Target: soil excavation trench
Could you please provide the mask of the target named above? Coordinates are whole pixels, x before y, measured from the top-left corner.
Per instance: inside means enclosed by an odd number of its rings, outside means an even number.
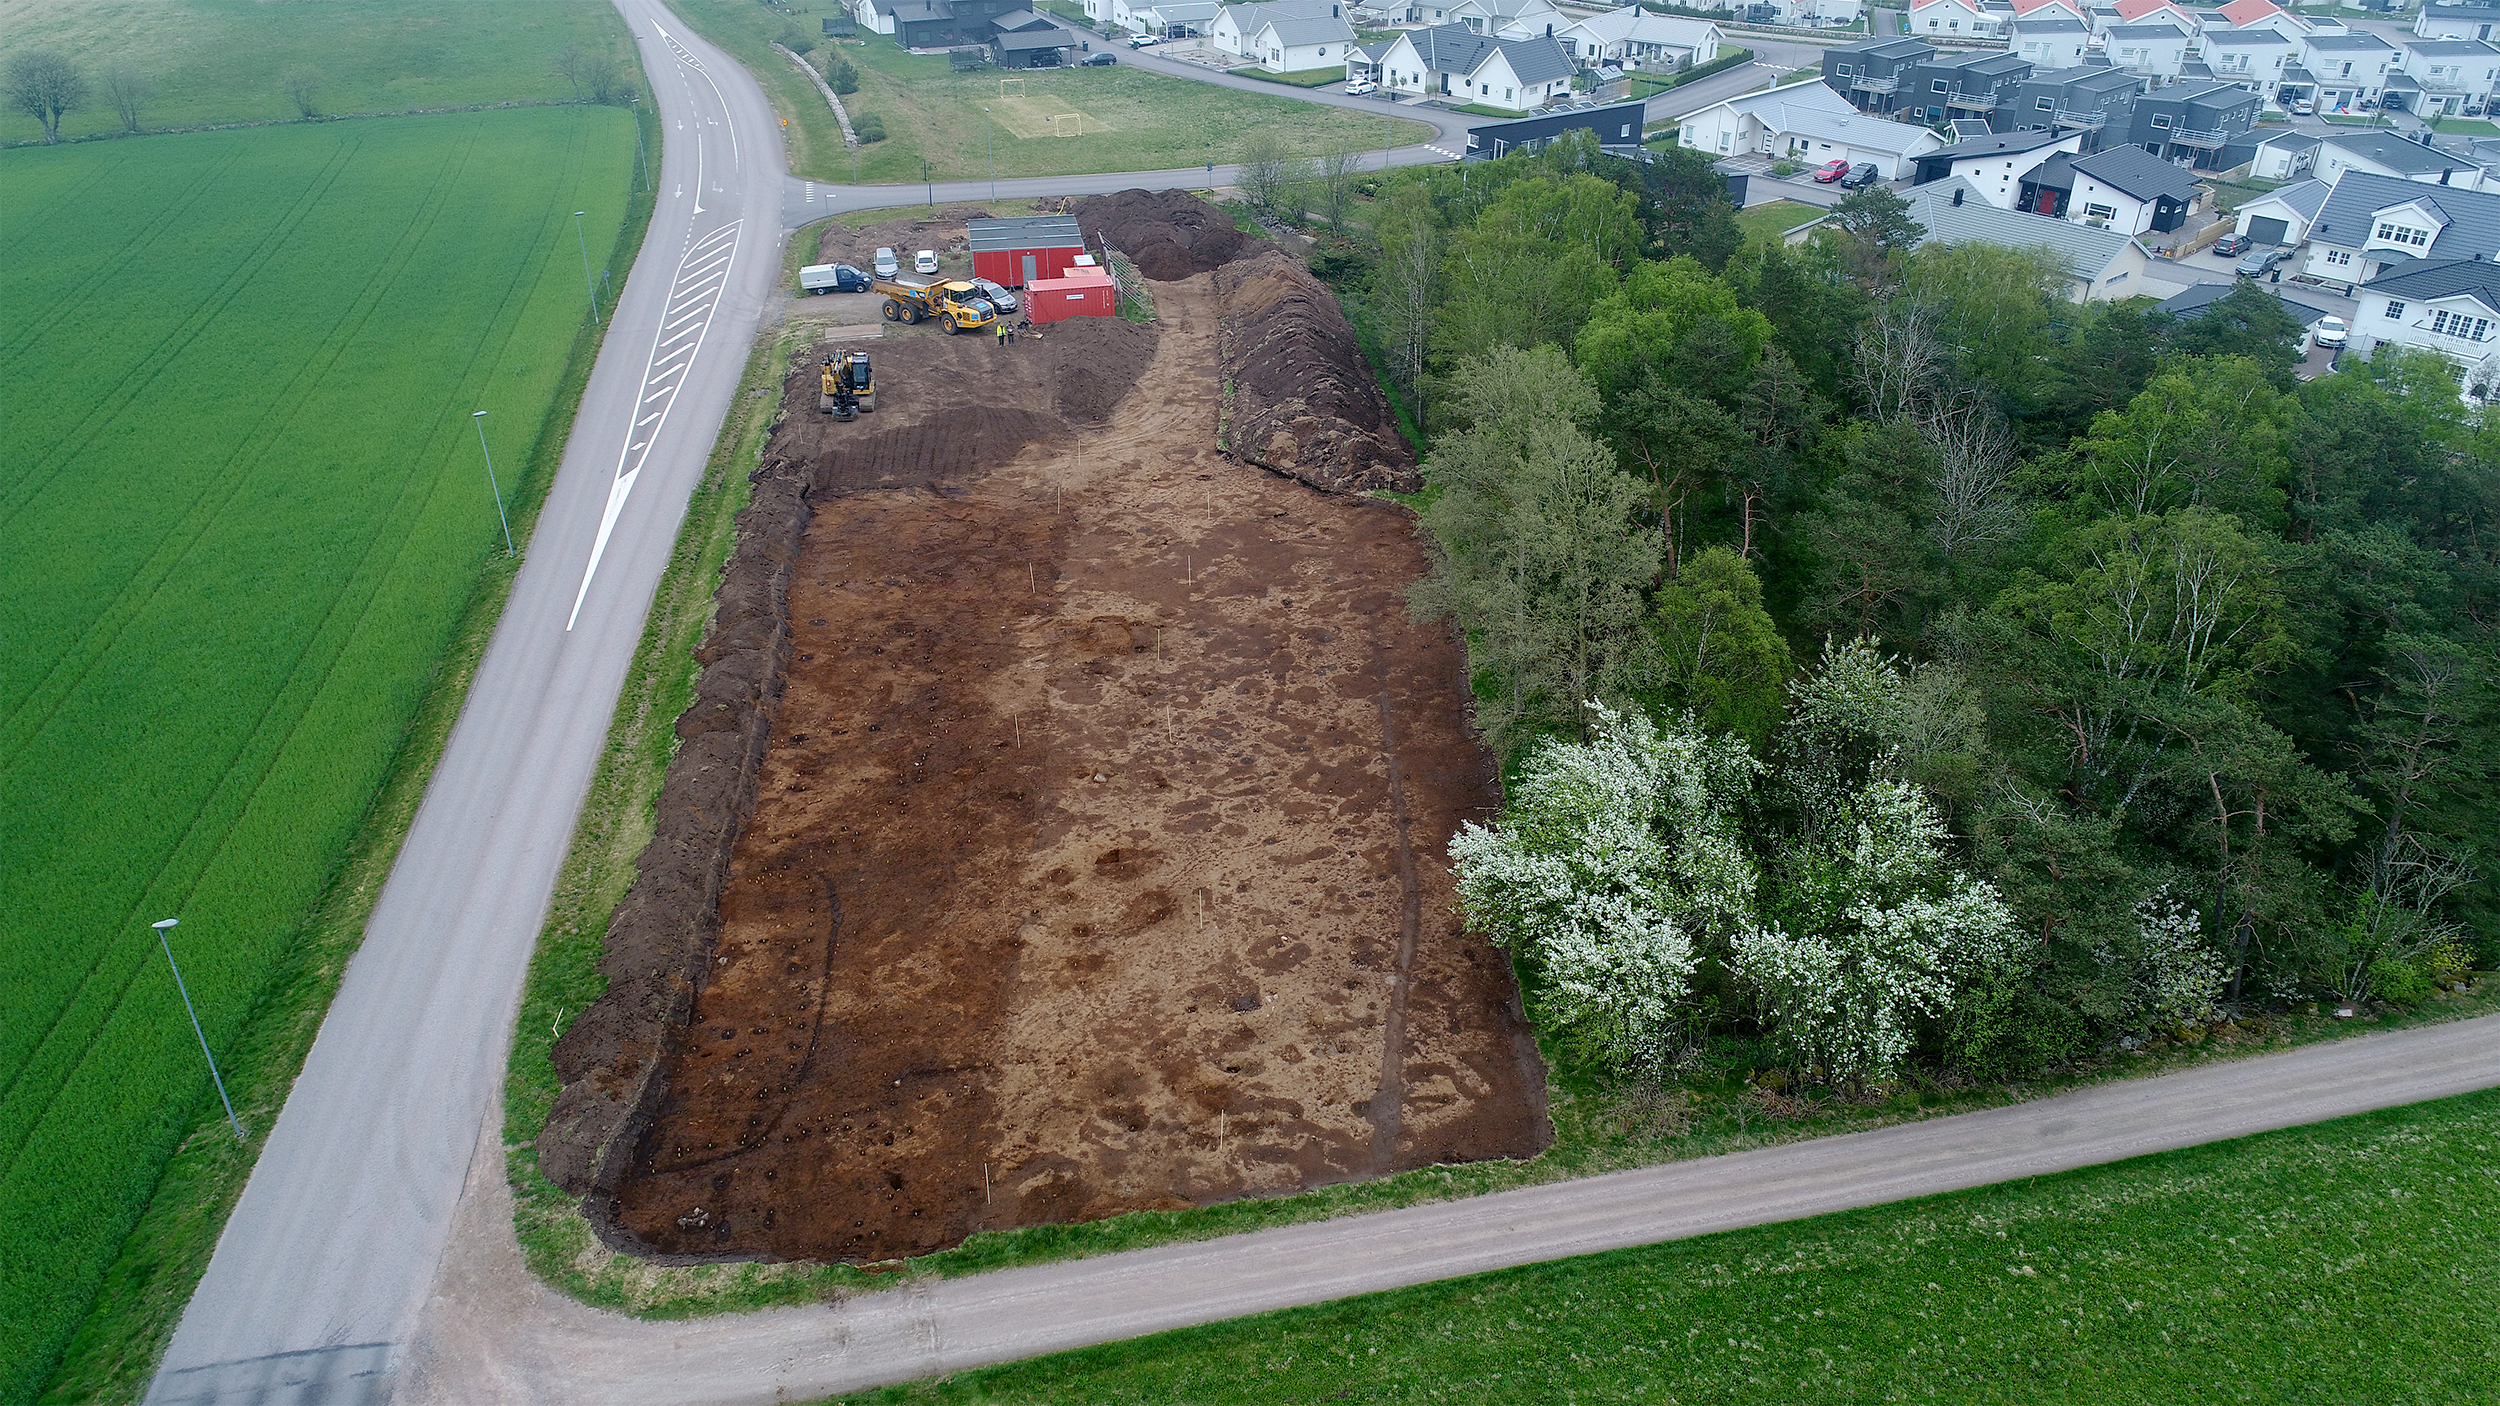
[[[876,344],[879,410],[848,425],[815,414],[812,360],[794,366],[766,470],[806,475],[805,527],[785,561],[786,659],[753,789],[716,894],[717,937],[691,970],[628,1149],[592,1190],[610,1239],[656,1255],[880,1260],[945,1248],[978,1231],[1303,1189],[1431,1163],[1534,1154],[1548,1140],[1539,1067],[1504,959],[1458,927],[1445,845],[1458,824],[1496,804],[1492,764],[1465,725],[1462,654],[1443,628],[1410,621],[1402,593],[1424,564],[1403,510],[1317,490],[1218,453],[1219,297],[1214,274],[1157,283],[1158,329],[1073,321],[1011,346],[899,328]],[[610,1050],[584,1084],[630,1085],[636,1058]]]

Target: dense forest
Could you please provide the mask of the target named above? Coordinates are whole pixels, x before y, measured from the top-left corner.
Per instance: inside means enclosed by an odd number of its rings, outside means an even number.
[[[1480,727],[1506,765],[1505,812],[1453,842],[1467,919],[1517,955],[1538,1020],[1584,1059],[1654,1073],[1719,1038],[1753,1042],[1811,1083],[1850,1086],[1923,1066],[2005,1078],[2072,1060],[2135,1034],[2318,1000],[2407,1003],[2500,958],[2500,929],[2481,870],[2491,842],[2493,613],[2500,584],[2500,428],[2462,400],[2447,362],[2392,351],[2300,384],[2303,328],[2253,283],[2184,321],[2140,301],[2076,306],[2046,251],[1926,244],[1896,195],[1860,191],[1800,245],[1745,240],[1708,161],[1688,152],[1635,164],[1565,141],[1538,155],[1386,176],[1312,259],[1347,294],[1430,451],[1421,519],[1435,565],[1411,602],[1467,639]]]

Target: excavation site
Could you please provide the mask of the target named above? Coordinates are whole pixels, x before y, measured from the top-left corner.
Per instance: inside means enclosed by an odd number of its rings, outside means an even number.
[[[1077,204],[1088,243],[1137,252],[1157,320],[1075,316],[998,340],[894,323],[839,327],[795,357],[729,570],[649,849],[608,933],[608,990],[555,1048],[565,1090],[539,1142],[541,1162],[618,1248],[661,1257],[882,1261],[944,1249],[977,1232],[1284,1193],[1432,1164],[1533,1155],[1549,1142],[1543,1076],[1505,956],[1459,926],[1445,847],[1458,824],[1497,807],[1495,765],[1467,725],[1463,654],[1444,626],[1410,620],[1404,591],[1426,566],[1411,514],[1368,491],[1417,486],[1413,463],[1333,297],[1294,259],[1191,196],[1130,192]],[[839,345],[871,354],[875,408],[846,423],[817,410],[820,360]]]

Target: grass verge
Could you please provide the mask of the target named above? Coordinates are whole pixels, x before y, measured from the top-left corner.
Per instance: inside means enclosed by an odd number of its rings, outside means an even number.
[[[145,1390],[310,1048],[414,817],[517,575],[518,561],[489,557],[369,809],[315,907],[277,965],[220,1066],[252,1141],[238,1146],[227,1133],[221,1110],[211,1102],[200,1110],[105,1273],[103,1284],[61,1357],[43,1401],[63,1403],[136,1402]],[[526,541],[555,477],[605,329],[585,321],[576,331],[555,396],[525,455],[510,506],[516,536]],[[630,269],[653,214],[653,196],[636,188],[629,196],[608,266]],[[638,113],[655,160],[661,137],[656,120]]]
[[[2500,1210],[2500,1093],[2485,1093],[1935,1198],[1465,1278],[1148,1337],[844,1398],[875,1403],[1436,1401],[2129,1403],[2171,1401],[2414,1401],[2486,1399],[2500,1310],[2486,1288],[2500,1272],[2500,1242],[2484,1229]]]
[[[1306,89],[1314,89],[1345,81],[1347,76],[1344,66],[1279,73],[1253,65],[1227,70],[1231,75]]]
[[[1784,199],[1739,211],[1735,218],[1748,243],[1777,241],[1790,229],[1814,219],[1825,213],[1822,209],[1802,202]]]
[[[2439,118],[2430,124],[2435,132],[2442,134],[2500,136],[2500,124],[2479,119],[2459,118]]]

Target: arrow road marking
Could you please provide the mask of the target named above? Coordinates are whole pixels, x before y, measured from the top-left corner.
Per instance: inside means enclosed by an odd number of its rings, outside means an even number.
[[[658,427],[637,441],[629,431],[629,444],[621,451],[602,519],[566,628],[572,631],[614,528],[647,459],[651,445],[660,437],[677,392],[707,341],[710,320],[718,305],[734,260],[742,221],[732,221],[701,238],[681,258],[661,321],[664,328],[699,318],[692,345],[662,354],[661,329],[654,332],[636,411],[657,409],[636,422],[634,430],[658,420]]]

